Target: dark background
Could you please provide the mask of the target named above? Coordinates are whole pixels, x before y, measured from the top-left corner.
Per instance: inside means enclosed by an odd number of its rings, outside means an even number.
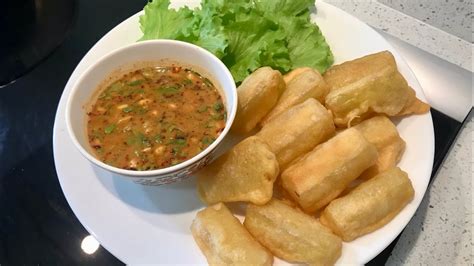
[[[85,53],[107,32],[123,20],[141,10],[146,3],[146,0],[95,0],[36,0],[43,3],[43,8],[40,12],[28,6],[22,9],[22,4],[28,5],[30,1],[19,1],[21,4],[8,4],[10,0],[0,3],[0,32],[6,33],[0,42],[0,80],[9,82],[18,75],[26,74],[14,82],[0,88],[0,265],[37,264],[72,265],[81,264],[113,265],[122,263],[101,247],[93,255],[88,255],[82,251],[80,245],[83,238],[89,234],[79,222],[68,205],[61,190],[55,171],[52,150],[52,132],[57,105],[68,78]],[[461,124],[432,109],[435,128],[436,150],[434,174],[442,161],[457,133]],[[369,265],[379,265],[385,262],[393,248],[393,244],[372,261]]]
[[[12,3],[7,11],[7,2],[0,3],[0,18],[10,17],[10,21],[0,20],[2,32],[0,63],[11,62],[12,54],[16,54],[19,59],[29,56],[25,61],[15,60],[14,69],[28,73],[8,86],[0,87],[0,265],[41,264],[68,265],[87,264],[110,265],[122,264],[102,247],[92,255],[85,254],[80,247],[82,239],[89,234],[79,222],[68,205],[61,191],[54,166],[52,147],[52,133],[56,109],[65,84],[76,66],[88,50],[107,32],[126,18],[143,9],[146,0],[102,0],[98,1],[82,0],[78,1],[66,0],[43,0],[43,6],[54,7],[46,12],[61,12],[57,16],[46,14],[44,9],[33,15],[27,1],[11,0],[24,3]],[[39,33],[35,20],[44,19],[53,21],[41,21],[37,23],[62,23],[57,27]],[[37,67],[30,71],[23,66],[35,65],[30,59],[41,55],[50,55],[40,62]],[[7,44],[8,35],[4,35],[6,26],[15,36],[10,35],[14,40]],[[42,41],[32,51],[27,49],[35,40]],[[50,52],[61,40],[65,40],[55,51]],[[1,63],[0,71],[3,75],[5,65]],[[5,51],[9,52],[10,58],[6,58]]]

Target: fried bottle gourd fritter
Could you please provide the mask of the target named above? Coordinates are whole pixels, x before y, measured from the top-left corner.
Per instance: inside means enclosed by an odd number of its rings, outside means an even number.
[[[298,68],[286,75],[285,74],[285,79],[289,81],[286,84],[286,88],[282,94],[274,108],[271,111],[264,119],[261,124],[263,126],[276,117],[290,108],[305,101],[310,98],[313,98],[317,100],[322,104],[329,90],[328,86],[319,72],[310,68]],[[288,74],[290,77],[286,77]]]
[[[348,127],[377,114],[384,114],[388,116],[396,116],[412,114],[420,114],[429,111],[429,105],[416,98],[415,91],[410,87],[405,79],[399,72],[393,55],[387,51],[383,51],[340,64],[332,67],[324,74],[324,78],[329,86],[330,90],[325,99],[325,105],[333,114],[335,124],[339,127]]]
[[[349,128],[341,132],[326,142],[321,144],[288,167],[281,175],[282,184],[285,189],[302,208],[305,212],[314,212],[323,207],[329,203],[348,187],[350,183],[358,177],[365,170],[374,164],[377,158],[377,151],[375,146],[367,141],[359,131],[353,128]]]
[[[283,169],[292,161],[299,156],[310,151],[318,144],[330,138],[335,132],[335,127],[331,115],[324,106],[321,105],[317,100],[310,98],[304,102],[294,106],[284,112],[266,124],[256,135],[268,144],[273,153],[275,153],[281,169]]]
[[[273,261],[273,255],[271,254],[255,240],[243,226],[236,217],[234,217],[224,204],[219,203],[198,212],[191,226],[191,230],[193,237],[208,261],[209,265],[263,265],[272,265]]]
[[[285,88],[285,84],[282,76],[280,72],[269,67],[262,67],[257,70],[248,76],[237,89],[238,99],[238,104],[236,116],[233,125],[232,130],[237,133],[244,134],[249,132],[270,112],[277,102],[281,94]]]
[[[285,84],[287,84],[297,76],[302,73],[309,70],[313,70],[312,68],[306,67],[299,67],[289,72],[283,76],[283,77]]]
[[[360,131],[365,138],[377,148],[378,154],[376,163],[364,172],[361,177],[366,179],[374,176],[390,168],[395,167],[400,160],[405,149],[405,141],[400,136],[395,125],[386,116],[377,116],[362,122],[354,127],[356,129]]]
[[[333,265],[341,255],[342,243],[341,239],[335,235],[327,228],[314,218],[277,200],[274,199],[265,205],[259,206],[251,204],[247,207],[244,225],[247,229],[254,237],[258,241],[275,255],[290,262],[305,263],[311,265]]]
[[[257,137],[253,136],[243,140],[223,155],[217,159],[198,173],[197,191],[200,197],[206,204],[214,204],[220,202],[233,202],[240,201],[251,202],[257,204],[263,204],[267,202],[272,198],[273,190],[273,184],[279,172],[279,166],[276,157],[267,144]]]
[[[414,190],[410,180],[405,172],[397,168],[392,168],[366,181],[358,186],[345,196],[334,200],[328,205],[322,213],[320,219],[322,223],[330,228],[345,241],[352,241],[358,237],[374,231],[380,228],[392,220],[414,197]]]

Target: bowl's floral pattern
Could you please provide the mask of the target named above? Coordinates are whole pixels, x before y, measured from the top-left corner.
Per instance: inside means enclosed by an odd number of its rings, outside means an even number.
[[[209,153],[198,161],[184,168],[172,173],[168,174],[150,177],[133,177],[133,182],[143,185],[155,186],[168,184],[180,181],[186,179],[208,164],[213,159],[214,149]]]

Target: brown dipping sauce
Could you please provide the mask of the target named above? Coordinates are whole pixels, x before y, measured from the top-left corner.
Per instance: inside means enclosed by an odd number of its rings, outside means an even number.
[[[145,67],[126,74],[103,90],[97,99],[88,115],[87,130],[89,142],[95,153],[96,157],[105,163],[120,168],[130,170],[150,170],[168,167],[190,159],[210,145],[219,135],[225,127],[226,117],[226,110],[218,90],[209,80],[195,71],[177,66],[168,67]]]

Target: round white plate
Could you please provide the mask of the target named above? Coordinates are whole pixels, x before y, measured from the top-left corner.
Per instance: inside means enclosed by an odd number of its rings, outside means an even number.
[[[109,251],[119,259],[128,264],[145,264],[149,263],[172,264],[205,264],[206,260],[195,243],[189,229],[196,212],[203,207],[195,194],[195,178],[190,178],[186,182],[158,187],[149,187],[138,185],[93,166],[75,148],[66,130],[65,119],[65,103],[73,84],[84,70],[99,58],[112,50],[133,42],[141,37],[138,20],[140,14],[136,14],[118,25],[94,45],[77,66],[66,85],[57,110],[53,138],[55,163],[58,177],[65,196],[75,214],[88,231]],[[399,165],[404,170],[408,172],[415,189],[415,198],[399,215],[383,228],[349,243],[344,243],[342,255],[337,264],[364,264],[381,252],[402,230],[414,214],[422,199],[428,184],[432,167],[434,152],[434,139],[431,115],[429,114],[408,117],[398,122],[397,126],[402,137],[407,143],[406,151]],[[422,90],[414,75],[404,60],[378,33],[362,22],[348,14],[326,3],[317,1],[317,14],[311,15],[323,32],[335,56],[336,64],[382,50],[390,50],[396,58],[400,70],[409,83],[416,91],[419,98],[425,100]],[[173,1],[174,6],[185,4],[196,6],[200,1]],[[276,260],[277,264],[283,262]]]

